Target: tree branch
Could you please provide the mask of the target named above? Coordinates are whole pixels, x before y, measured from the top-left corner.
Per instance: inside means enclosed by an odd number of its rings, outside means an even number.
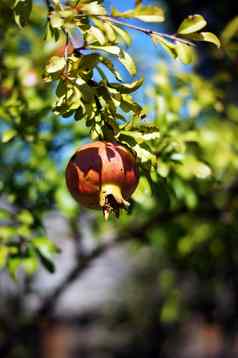
[[[165,224],[181,215],[188,213],[195,215],[199,215],[199,217],[214,218],[217,220],[224,213],[215,208],[200,208],[196,210],[191,210],[184,206],[174,211],[169,211],[155,214],[143,224],[138,227],[136,226],[119,232],[116,237],[112,241],[102,244],[97,247],[88,255],[81,256],[76,267],[73,268],[54,291],[46,299],[43,303],[38,312],[38,316],[42,317],[43,316],[47,317],[51,312],[60,295],[77,279],[81,276],[84,271],[88,268],[92,261],[102,256],[105,252],[123,242],[127,242],[133,240],[137,240],[142,243],[142,242],[146,243],[148,240],[146,233],[156,225],[161,224]]]
[[[190,210],[185,206],[173,211],[169,211],[158,213],[158,212],[143,224],[138,227],[133,227],[130,229],[125,229],[119,232],[114,240],[100,245],[93,250],[90,254],[81,256],[77,264],[66,276],[56,288],[44,301],[39,309],[31,319],[29,324],[27,323],[9,334],[7,341],[0,346],[0,356],[6,357],[17,343],[23,342],[25,338],[28,334],[38,330],[44,320],[50,317],[50,315],[55,305],[63,292],[77,279],[81,276],[93,261],[103,255],[105,252],[121,243],[136,239],[140,242],[147,242],[147,237],[146,233],[158,224],[164,224],[177,218],[181,215],[188,213],[217,220],[223,216],[224,212],[213,207],[201,207],[196,210]]]
[[[188,40],[183,39],[174,35],[159,32],[146,28],[135,25],[122,21],[116,17],[115,17],[111,15],[92,15],[94,14],[87,15],[83,14],[81,15],[77,15],[77,18],[83,17],[87,17],[91,16],[92,17],[96,17],[104,21],[109,21],[116,24],[141,32],[149,36],[154,35],[155,35],[172,40],[174,42],[178,41],[187,45],[195,47],[196,45],[192,42]]]

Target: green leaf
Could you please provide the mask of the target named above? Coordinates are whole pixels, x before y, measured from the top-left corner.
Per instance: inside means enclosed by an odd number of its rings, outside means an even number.
[[[59,97],[64,96],[67,91],[67,86],[66,81],[65,81],[61,79],[58,83],[56,90],[56,94],[58,98]]]
[[[17,215],[18,221],[22,223],[27,225],[31,225],[33,223],[34,219],[32,213],[28,210],[25,209],[23,210]]]
[[[137,144],[133,147],[133,150],[137,153],[137,157],[139,158],[142,163],[150,162],[154,165],[156,164],[157,160],[156,161],[156,156],[147,148],[146,148],[141,145]]]
[[[62,25],[63,26],[64,25],[64,21],[63,20],[57,13],[53,13],[50,17],[50,21],[52,28],[60,29]]]
[[[55,243],[50,240],[46,237],[42,236],[43,237],[37,237],[32,239],[32,244],[40,253],[44,258],[51,260],[54,255],[60,253],[60,252],[59,248],[55,245]]]
[[[106,35],[108,42],[113,43],[115,42],[117,37],[113,27],[111,23],[112,22],[106,21],[104,22],[103,23],[103,29]]]
[[[114,8],[112,8],[112,16],[127,18],[135,18],[145,22],[160,22],[164,21],[164,13],[162,9],[160,7],[156,6],[146,6],[140,5],[135,7],[135,9],[129,10],[125,12],[121,12]]]
[[[31,255],[26,257],[23,257],[21,261],[21,265],[22,265],[27,274],[32,275],[37,270],[38,266],[38,260],[34,252],[34,254]]]
[[[88,31],[88,33],[92,36],[97,40],[99,44],[103,46],[104,45],[106,41],[105,37],[103,33],[98,27],[93,26],[92,25]]]
[[[16,22],[19,27],[23,27],[28,23],[29,17],[31,13],[32,7],[32,0],[16,0],[13,7],[14,17]]]
[[[179,34],[188,34],[196,32],[200,30],[205,27],[207,23],[203,16],[199,15],[190,15],[184,20],[183,21],[179,27],[178,31],[176,32]]]
[[[0,208],[0,220],[9,220],[11,216],[11,214],[8,210],[4,208]]]
[[[79,107],[75,113],[74,118],[75,122],[76,121],[82,120],[84,116],[82,107]]]
[[[16,275],[19,268],[21,264],[21,258],[18,256],[13,256],[15,257],[10,257],[7,262],[7,267],[10,274],[13,279],[16,280]]]
[[[104,51],[111,54],[118,56],[120,55],[120,51],[121,51],[120,47],[116,46],[98,46],[90,45],[89,47],[92,49]]]
[[[230,21],[228,23],[223,31],[221,35],[222,37],[223,42],[228,43],[229,43],[232,38],[238,33],[238,16],[236,16]]]
[[[140,127],[138,127],[138,130],[123,131],[122,129],[121,134],[124,134],[128,136],[132,136],[138,144],[142,144],[142,143],[155,140],[160,138],[160,134],[158,130],[158,129],[151,131],[151,133],[146,133],[140,132]]]
[[[55,267],[54,262],[50,259],[42,255],[40,251],[37,252],[37,253],[39,257],[41,263],[48,272],[53,273],[55,272]]]
[[[9,252],[8,247],[4,246],[0,246],[0,269],[2,269],[5,265],[7,260],[8,254]]]
[[[111,24],[112,27],[117,34],[127,46],[130,46],[132,41],[130,36],[128,32],[125,30],[121,28],[120,27],[113,24]]]
[[[87,70],[91,69],[90,70],[98,63],[100,55],[95,53],[93,53],[91,54],[82,56],[79,61],[78,63],[78,67],[81,71],[81,69]]]
[[[80,7],[82,11],[82,13],[89,15],[106,15],[106,11],[104,7],[97,1],[93,1],[87,4],[80,4]]]
[[[9,129],[5,131],[2,136],[2,143],[6,143],[13,139],[17,134],[16,130],[14,129]]]
[[[204,41],[209,42],[215,45],[219,48],[220,48],[221,44],[219,38],[214,34],[210,32],[199,32],[201,33],[196,33],[189,36],[190,39],[197,41]]]
[[[144,80],[143,78],[138,79],[140,80],[135,80],[134,82],[127,84],[113,83],[109,83],[108,86],[112,88],[116,89],[121,93],[129,93],[133,92],[139,88],[142,84]]]
[[[173,58],[177,58],[178,55],[176,49],[176,45],[159,35],[155,33],[152,33],[151,36],[151,38],[153,42],[155,45],[160,44]]]
[[[64,57],[52,56],[54,57],[51,57],[49,62],[47,66],[46,67],[46,71],[49,73],[55,73],[62,70],[65,66],[66,65],[66,61],[65,61]]]
[[[177,41],[176,45],[176,49],[177,51],[178,57],[184,64],[188,64],[192,63],[193,59],[193,51],[191,47],[185,44],[180,42],[181,41]]]
[[[113,64],[111,60],[103,56],[100,56],[99,61],[109,69],[114,75],[117,80],[122,81],[122,78],[120,74],[117,70]]]
[[[17,233],[18,235],[23,237],[26,238],[30,239],[32,235],[32,233],[30,229],[28,224],[26,225],[27,224],[22,224],[18,226],[17,229]]]
[[[125,51],[121,49],[119,57],[119,60],[125,67],[132,77],[133,76],[136,74],[136,66],[134,61],[130,55]]]
[[[142,107],[137,103],[135,102],[131,96],[124,94],[125,95],[120,95],[121,98],[119,100],[120,106],[123,111],[128,112],[132,111],[137,116],[141,116],[141,115],[143,111]]]
[[[1,225],[0,228],[0,237],[2,241],[7,241],[13,238],[14,236],[15,238],[16,232],[16,228],[12,226],[5,226]]]

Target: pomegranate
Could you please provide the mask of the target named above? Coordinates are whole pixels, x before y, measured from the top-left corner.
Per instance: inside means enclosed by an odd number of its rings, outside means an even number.
[[[57,56],[62,57],[65,55],[66,45],[64,44],[62,45],[61,45],[57,48],[55,50],[53,54],[53,55]],[[67,52],[68,56],[72,54],[74,50],[74,48],[72,44],[70,42],[68,45]]]
[[[73,197],[81,204],[87,208],[98,209],[102,208],[105,219],[108,219],[110,213],[113,211],[118,218],[120,212],[120,208],[124,208],[129,206],[129,199],[137,186],[139,177],[136,159],[132,153],[126,148],[118,143],[98,141],[93,143],[87,144],[78,149],[69,162],[66,169],[66,182],[68,189]]]

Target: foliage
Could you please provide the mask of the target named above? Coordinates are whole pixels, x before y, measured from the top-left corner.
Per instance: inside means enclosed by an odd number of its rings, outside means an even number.
[[[127,30],[131,28],[147,34],[154,43],[162,46],[174,57],[187,64],[192,60],[195,49],[192,41],[207,41],[219,46],[219,41],[215,35],[207,32],[201,32],[207,23],[201,15],[190,16],[182,22],[175,35],[160,33],[124,21],[133,18],[146,22],[160,22],[164,20],[164,13],[160,7],[146,6],[137,1],[135,8],[125,12],[115,9],[109,14],[101,1],[71,1],[67,6],[56,0],[48,2],[48,7],[39,4],[21,0],[21,1],[1,1],[1,11],[10,15],[0,19],[3,30],[0,34],[4,52],[0,52],[1,86],[1,128],[0,154],[2,166],[0,177],[1,196],[0,259],[1,267],[7,267],[14,278],[20,265],[30,274],[34,272],[40,260],[49,270],[53,271],[52,257],[58,251],[56,246],[47,239],[43,224],[44,214],[56,207],[72,222],[77,217],[79,209],[66,192],[63,173],[66,157],[64,153],[88,138],[97,139],[116,140],[136,152],[141,173],[141,180],[134,197],[135,208],[131,216],[123,216],[118,228],[130,226],[138,212],[144,212],[146,220],[154,213],[170,208],[172,211],[184,206],[189,209],[196,209],[200,202],[200,192],[208,190],[212,183],[226,179],[231,183],[236,165],[235,149],[228,143],[223,144],[222,151],[213,152],[220,140],[220,131],[232,142],[235,131],[230,132],[230,127],[219,120],[223,108],[222,101],[223,94],[212,84],[192,73],[175,72],[166,65],[158,65],[154,86],[150,93],[155,110],[153,119],[146,119],[146,112],[135,99],[134,92],[143,84],[143,79],[136,77],[136,64],[128,49],[131,43],[131,37]],[[121,73],[121,65],[127,70],[130,81],[125,81]]]

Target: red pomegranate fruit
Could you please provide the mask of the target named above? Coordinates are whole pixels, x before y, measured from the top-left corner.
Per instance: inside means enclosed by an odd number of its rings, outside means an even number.
[[[66,169],[66,183],[69,191],[76,201],[88,208],[97,209],[102,208],[105,219],[108,219],[110,213],[114,212],[118,218],[121,209],[129,206],[129,199],[137,186],[139,177],[135,156],[126,148],[118,143],[99,141],[81,146],[75,153],[70,160]]]

